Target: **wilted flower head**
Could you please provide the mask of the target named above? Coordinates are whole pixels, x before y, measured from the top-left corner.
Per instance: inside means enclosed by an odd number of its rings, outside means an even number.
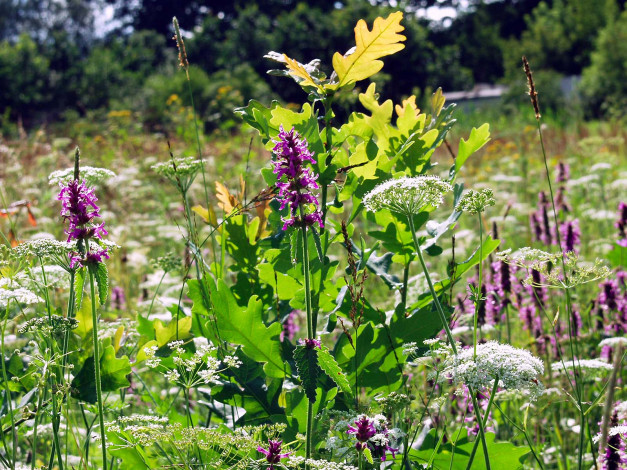
[[[477,214],[485,211],[487,207],[494,206],[496,202],[491,189],[486,188],[480,191],[468,190],[462,197],[456,207],[456,211],[466,212],[472,214]]]
[[[80,166],[80,175],[86,185],[92,185],[107,180],[116,176],[116,174],[112,171],[107,169],[88,166]],[[74,167],[62,170],[57,170],[51,173],[48,178],[51,185],[57,185],[59,184],[66,185],[74,180]]]
[[[277,158],[272,162],[274,167],[273,171],[277,178],[278,195],[277,199],[280,203],[280,209],[289,208],[289,214],[287,218],[283,219],[284,225],[282,230],[286,230],[289,226],[310,226],[317,223],[322,229],[322,221],[317,197],[311,192],[319,187],[316,181],[318,176],[303,165],[308,162],[312,164],[316,163],[311,152],[309,151],[307,141],[293,128],[288,132],[281,127],[272,152]],[[302,218],[299,213],[303,209]]]
[[[475,358],[472,348],[465,349],[456,356],[450,356],[445,361],[440,375],[439,382],[444,382],[450,380],[457,384],[464,384],[478,392],[494,385],[494,380],[498,380],[501,387],[508,390],[527,390],[533,400],[541,394],[544,387],[537,379],[544,373],[544,365],[542,361],[535,357],[528,351],[492,341],[486,343],[477,345]]]
[[[405,177],[389,180],[377,186],[363,197],[363,204],[369,212],[376,212],[385,208],[392,212],[409,216],[417,214],[429,206],[436,208],[443,202],[443,197],[445,193],[452,190],[452,186],[448,183],[435,176],[419,176],[415,177]]]

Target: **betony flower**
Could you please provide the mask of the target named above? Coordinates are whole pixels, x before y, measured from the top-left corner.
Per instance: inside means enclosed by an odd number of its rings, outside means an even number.
[[[361,452],[367,448],[371,451],[372,457],[380,459],[382,462],[386,461],[386,452],[392,453],[393,459],[398,449],[390,446],[392,438],[402,436],[400,430],[395,429],[391,430],[387,428],[387,419],[382,415],[376,415],[373,419],[365,415],[360,415],[354,422],[355,426],[349,425],[346,433],[354,435],[357,441],[355,444],[356,451]]]
[[[618,206],[619,218],[615,225],[619,232],[619,239],[618,243],[620,246],[627,247],[627,203],[621,201]]]
[[[277,199],[280,203],[281,210],[288,206],[289,212],[288,217],[281,219],[284,223],[283,230],[291,226],[311,226],[317,224],[321,229],[323,225],[317,197],[311,192],[319,188],[317,181],[318,175],[314,174],[311,169],[304,166],[306,163],[315,164],[313,154],[309,151],[307,141],[293,128],[287,133],[281,125],[278,140],[274,141],[273,153],[277,157],[272,163],[274,167],[273,172],[276,176],[278,181],[276,185],[278,192]]]
[[[268,450],[258,445],[257,451],[265,455],[266,456],[266,460],[269,464],[269,470],[274,470],[274,464],[279,464],[281,459],[286,458],[290,455],[290,452],[285,453],[281,453],[282,441],[280,440],[268,440]]]
[[[577,247],[581,242],[581,232],[579,227],[579,223],[578,219],[573,219],[575,220],[565,222],[561,224],[559,228],[561,237],[562,246],[563,252],[573,252],[578,254],[579,250],[578,251]]]

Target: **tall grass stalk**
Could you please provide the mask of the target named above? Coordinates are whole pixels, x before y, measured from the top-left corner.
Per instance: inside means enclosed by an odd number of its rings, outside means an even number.
[[[8,322],[9,314],[10,299],[9,298],[5,312],[5,317],[2,325],[1,336],[1,342],[0,344],[2,356],[2,371],[5,388],[5,397],[10,418],[11,423],[12,445],[12,451],[11,449],[12,458],[10,462],[10,466],[11,470],[15,470],[17,447],[17,430],[15,424],[15,419],[13,411],[12,401],[6,369],[5,352],[5,334],[7,322]]]
[[[560,259],[563,273],[565,287],[568,283],[567,277],[568,275],[565,263],[565,254],[562,248],[561,238],[555,200],[544,142],[542,130],[540,109],[531,69],[527,59],[524,55],[522,60],[525,73],[527,78],[529,89],[528,93],[530,97],[535,114],[537,129],[542,153],[545,172],[550,197],[557,244],[561,253]],[[572,316],[572,302],[569,287],[564,288],[566,300],[569,341],[570,350],[573,362],[573,366],[578,369],[574,375],[574,393],[580,417],[580,426],[578,456],[578,469],[583,470],[583,459],[586,422],[585,413],[583,407],[583,384],[577,379],[582,377],[581,369],[575,344],[573,337]]]

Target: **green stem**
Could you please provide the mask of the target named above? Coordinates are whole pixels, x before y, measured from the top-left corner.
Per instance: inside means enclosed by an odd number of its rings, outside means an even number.
[[[307,320],[307,339],[314,339],[314,327],[312,317],[311,298],[310,275],[308,243],[307,226],[303,225],[301,229],[303,238],[303,271],[305,286],[305,295]],[[311,459],[313,424],[313,403],[308,399],[307,420],[306,445],[306,459]],[[304,220],[304,212],[302,206],[300,208],[301,220]]]
[[[440,303],[438,295],[436,293],[424,259],[416,235],[412,215],[408,215],[410,229],[416,250],[432,296],[435,305],[444,329],[453,351],[457,356],[457,350],[446,316]]]
[[[10,299],[7,304],[6,310],[1,332],[1,353],[2,371],[8,408],[12,427],[12,441],[13,439],[12,453],[11,470],[15,470],[17,446],[17,430],[15,426],[15,423],[12,404],[11,392],[9,388],[9,384],[6,371],[5,350],[5,333],[7,322],[8,323]]]
[[[486,439],[485,436],[485,427],[486,427],[494,397],[496,393],[498,385],[498,376],[494,381],[494,385],[490,396],[487,408],[484,415],[483,420],[480,414],[478,401],[477,401],[475,392],[472,388],[468,387],[472,398],[473,406],[479,427],[480,439],[476,439],[473,446],[466,469],[467,470],[471,469],[478,446],[479,440],[481,440],[484,453],[485,462],[487,470],[491,470]]]
[[[161,285],[168,271],[164,271],[164,273],[161,277],[154,294],[149,307],[148,313],[146,317],[147,319],[151,313],[155,300]]]
[[[32,453],[31,468],[33,470],[35,469],[35,465],[37,458],[37,435],[40,413],[41,409],[43,400],[43,396],[41,388],[39,388],[38,393],[38,397],[37,410],[35,414],[34,424],[33,431],[33,440],[31,450]]]
[[[482,249],[483,242],[482,241],[482,229],[481,212],[478,213],[479,224],[480,244],[479,249],[480,253],[479,264],[478,284],[477,291],[475,294],[474,326],[473,333],[473,360],[477,359],[476,358],[477,348],[477,336],[478,318],[478,314],[480,306],[482,299],[482,266],[483,262]]]
[[[91,303],[92,311],[92,334],[94,353],[95,376],[99,418],[100,425],[103,469],[107,470],[106,445],[106,438],[104,422],[104,417],[100,368],[100,358],[98,336],[98,320],[94,276],[90,268],[89,270],[88,268],[90,280]]]

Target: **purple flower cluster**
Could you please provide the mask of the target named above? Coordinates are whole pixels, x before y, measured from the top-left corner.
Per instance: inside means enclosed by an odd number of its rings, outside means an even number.
[[[565,222],[561,224],[559,229],[561,237],[562,249],[565,252],[574,252],[575,254],[579,254],[578,246],[581,242],[581,235],[578,218],[573,220]]]
[[[266,456],[266,460],[269,464],[269,470],[274,470],[274,464],[279,464],[281,459],[286,458],[290,455],[290,452],[286,453],[281,453],[282,441],[280,440],[268,440],[268,450],[258,445],[257,451],[265,455]]]
[[[297,319],[298,315],[298,310],[294,310],[290,312],[282,324],[282,330],[280,334],[280,341],[284,341],[286,339],[291,342],[294,339],[295,335],[300,329],[298,325],[295,320]]]
[[[627,459],[625,453],[625,444],[622,439],[620,434],[610,435],[607,441],[607,446],[605,450],[605,454],[601,457],[602,461],[602,470],[617,470],[624,469],[627,463]],[[617,412],[615,411],[610,419],[610,426],[612,427],[620,425]]]
[[[348,426],[347,434],[354,434],[357,441],[355,447],[358,452],[361,452],[368,447],[373,457],[386,462],[386,452],[390,452],[393,459],[398,449],[390,447],[390,431],[387,427],[385,419],[381,416],[382,419],[372,419],[365,415],[361,415],[354,422],[355,426]]]
[[[311,152],[309,151],[307,141],[298,134],[293,127],[288,133],[281,125],[277,141],[273,141],[275,144],[273,152],[277,158],[273,162],[274,167],[273,171],[277,178],[278,198],[280,202],[280,210],[289,207],[289,214],[287,218],[282,219],[284,223],[283,230],[291,226],[311,226],[316,223],[321,229],[323,225],[318,201],[312,190],[318,189],[317,176],[303,165],[307,162],[312,164],[316,163]],[[302,208],[302,218],[300,212]]]
[[[606,333],[611,335],[627,333],[627,288],[617,280],[612,279],[603,281],[599,285],[600,292],[595,301],[597,321],[597,329],[604,328]],[[617,274],[617,278],[622,279],[625,273],[621,271]]]
[[[103,258],[108,259],[107,249],[95,244],[89,244],[89,238],[102,239],[103,236],[108,234],[104,227],[104,222],[97,224],[92,223],[94,218],[100,217],[99,208],[96,204],[97,199],[93,189],[88,187],[84,181],[73,180],[66,185],[61,184],[61,190],[57,198],[62,204],[60,215],[69,223],[68,227],[64,232],[68,237],[67,242],[73,241],[82,242],[88,249],[85,256],[73,255],[70,260],[70,267],[75,267],[78,263],[83,265],[102,262]]]

